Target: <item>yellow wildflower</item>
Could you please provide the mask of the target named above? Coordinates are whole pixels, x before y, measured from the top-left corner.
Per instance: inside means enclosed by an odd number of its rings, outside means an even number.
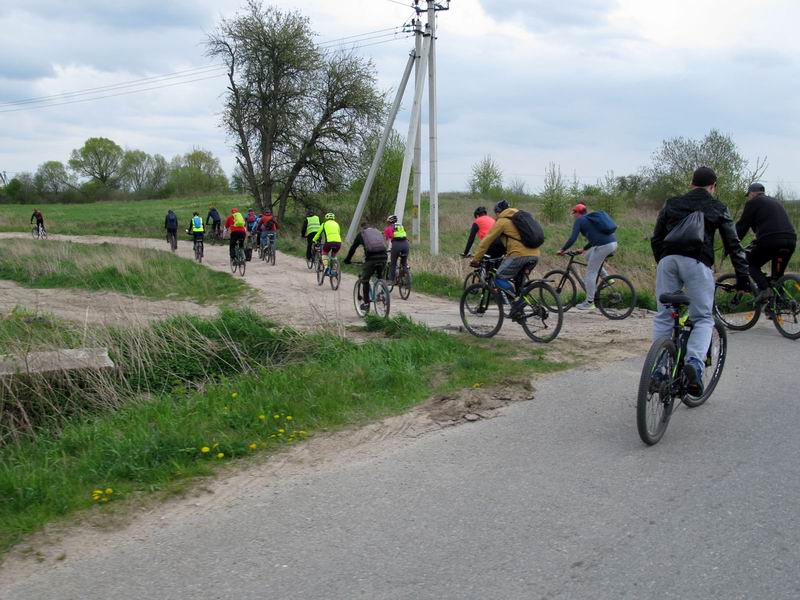
[[[293,420],[293,417],[291,415],[287,415],[286,418],[287,421],[289,421]]]
[[[219,452],[216,456],[219,460],[220,459],[224,458],[225,454],[223,452]]]
[[[100,489],[96,489],[93,491],[93,495],[102,495],[103,491]]]
[[[274,414],[273,417],[275,419],[279,419],[280,417],[280,415],[278,414]]]
[[[262,414],[257,418],[262,421],[266,420],[266,415]]]
[[[238,393],[237,392],[233,392],[231,395],[232,400],[233,399],[236,399],[238,397]]]
[[[208,446],[204,446],[200,449],[201,453],[205,454],[209,452],[210,452],[210,448]]]
[[[278,429],[278,433],[285,433],[285,430],[281,428],[282,429]]]
[[[257,448],[257,444],[255,443],[251,443],[249,446],[249,447],[251,450],[255,450]]]
[[[113,489],[109,487],[105,489],[105,494],[109,495],[113,494]]]

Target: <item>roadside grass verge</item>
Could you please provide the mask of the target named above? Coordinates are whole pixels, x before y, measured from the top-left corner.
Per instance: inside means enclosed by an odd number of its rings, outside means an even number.
[[[22,239],[0,240],[0,279],[11,280],[29,288],[76,288],[97,291],[111,291],[154,299],[177,298],[191,300],[202,304],[233,301],[242,295],[247,288],[246,284],[228,274],[203,267],[193,261],[175,256],[171,253],[104,243],[100,245],[50,241],[45,243]]]
[[[133,501],[140,493],[180,491],[192,477],[213,474],[215,465],[256,453],[269,453],[299,442],[316,431],[360,423],[407,410],[435,393],[477,385],[488,386],[562,368],[566,365],[548,362],[544,348],[518,348],[506,343],[467,343],[463,337],[434,332],[405,319],[369,319],[370,339],[357,344],[327,332],[303,333],[277,328],[252,313],[225,311],[217,320],[177,319],[132,332],[105,328],[113,355],[121,369],[93,387],[91,379],[73,381],[90,404],[51,420],[40,408],[38,424],[33,430],[21,430],[0,449],[0,550],[4,551],[30,533],[95,504],[104,505],[93,510],[111,510],[119,500]],[[17,410],[13,402],[26,402],[50,409],[64,398],[58,384],[36,388],[28,381],[30,394],[18,393],[0,400],[2,411]],[[195,348],[192,335],[176,336],[189,324],[205,336]],[[168,327],[175,333],[158,352],[138,350],[168,336]],[[51,325],[75,336],[69,325]],[[171,363],[161,351],[176,355]]]

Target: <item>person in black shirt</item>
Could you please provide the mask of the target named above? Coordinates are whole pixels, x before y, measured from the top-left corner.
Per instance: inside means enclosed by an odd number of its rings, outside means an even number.
[[[760,268],[771,260],[771,274],[773,281],[782,276],[796,247],[797,235],[786,210],[779,200],[766,195],[764,186],[760,183],[754,183],[749,186],[747,193],[747,201],[741,216],[736,225],[737,234],[741,240],[751,228],[756,238],[747,255],[750,274],[759,289],[759,299],[768,298],[771,294],[767,278]]]
[[[382,276],[387,264],[387,252],[383,242],[383,234],[375,228],[370,227],[364,222],[354,240],[344,261],[345,264],[350,264],[356,250],[363,245],[364,249],[364,262],[360,277],[362,284],[362,292],[359,298],[361,311],[369,311],[370,279],[373,273],[380,277]]]

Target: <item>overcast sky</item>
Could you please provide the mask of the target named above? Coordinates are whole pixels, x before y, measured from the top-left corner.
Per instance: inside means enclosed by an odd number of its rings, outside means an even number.
[[[547,163],[556,161],[565,173],[591,183],[611,170],[620,175],[638,171],[667,136],[701,137],[714,127],[732,136],[748,160],[769,156],[768,185],[800,190],[798,101],[800,93],[800,4],[795,0],[677,0],[655,3],[638,0],[452,0],[450,12],[439,13],[438,68],[440,190],[464,190],[473,163],[489,153],[499,162],[508,181],[519,176],[533,191],[540,189]],[[214,151],[230,175],[234,162],[225,134],[218,127],[224,77],[94,101],[26,111],[3,102],[99,87],[206,65],[202,42],[222,15],[232,15],[242,3],[228,0],[74,0],[3,0],[0,11],[0,172],[34,171],[45,160],[63,160],[89,136],[107,136],[123,146],[171,156],[198,146]],[[412,15],[411,9],[391,0],[276,0],[272,3],[301,10],[309,16],[321,42],[398,26]],[[401,39],[357,49],[374,60],[382,90],[396,89],[412,40]],[[396,127],[405,136],[411,99],[408,93]]]

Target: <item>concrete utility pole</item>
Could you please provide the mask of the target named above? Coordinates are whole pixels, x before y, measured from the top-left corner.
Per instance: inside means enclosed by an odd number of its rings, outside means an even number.
[[[430,252],[432,256],[438,255],[439,249],[438,193],[438,164],[436,86],[436,65],[435,58],[436,36],[436,5],[434,1],[427,0],[428,10],[428,25],[430,36],[430,41],[428,62],[429,76],[429,183],[430,225]]]
[[[415,243],[421,243],[420,211],[421,197],[421,117],[417,122],[414,150],[413,175],[413,208],[412,231],[412,238]],[[415,46],[415,52],[418,58],[421,53],[423,35],[422,37],[421,20],[418,18],[414,20]],[[415,63],[415,85],[419,74],[419,59]]]

